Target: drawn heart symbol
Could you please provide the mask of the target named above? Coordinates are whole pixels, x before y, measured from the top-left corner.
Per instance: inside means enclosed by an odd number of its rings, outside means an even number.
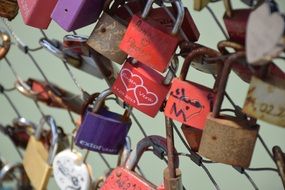
[[[143,81],[141,77],[138,75],[134,74],[128,69],[122,69],[120,75],[122,81],[127,91],[133,90],[139,85],[143,85]]]
[[[187,122],[192,118],[199,115],[202,111],[204,108],[204,106],[199,102],[200,101],[195,99],[191,99],[188,97],[181,97],[181,99],[179,101],[178,106],[181,108],[185,115],[186,122]]]
[[[158,101],[158,99],[157,95],[152,92],[149,92],[147,88],[143,86],[137,86],[135,89],[134,94],[138,105],[151,106],[155,105]]]
[[[246,46],[246,51],[247,61],[251,64],[257,65],[261,65],[267,63],[266,58],[275,57],[284,49],[284,45],[278,45],[281,41],[282,36],[285,28],[285,24],[283,18],[281,14],[277,12],[271,13],[270,9],[270,5],[267,3],[265,3],[259,7],[251,13],[249,18],[247,27]]]

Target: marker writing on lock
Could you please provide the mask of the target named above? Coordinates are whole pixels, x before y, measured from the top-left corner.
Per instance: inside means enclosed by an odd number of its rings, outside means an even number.
[[[173,91],[171,91],[170,95],[177,99],[197,108],[203,108],[204,106],[200,104],[201,103],[197,100],[193,100],[189,98],[185,95],[185,89],[183,88],[179,89],[179,88],[175,90],[175,95]]]
[[[259,107],[259,111],[263,113],[265,113],[275,117],[285,117],[285,108],[283,107],[279,107],[279,108],[277,113],[276,110],[274,106],[275,105],[265,103],[261,103]]]

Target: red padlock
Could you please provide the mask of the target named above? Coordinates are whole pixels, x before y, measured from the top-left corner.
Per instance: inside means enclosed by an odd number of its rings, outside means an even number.
[[[207,55],[211,57],[216,56],[216,51],[210,50],[212,49],[201,47],[203,48],[198,48],[189,53],[184,62],[179,78],[174,78],[170,91],[170,95],[167,101],[164,113],[168,117],[178,121],[189,126],[194,127],[199,129],[203,129],[205,125],[206,119],[208,114],[212,109],[216,94],[215,89],[211,89],[202,85],[189,81],[185,81],[187,73],[191,63],[195,57],[203,55]],[[218,81],[216,79],[216,84]]]
[[[44,29],[48,28],[49,24],[50,24],[51,18],[50,16],[57,2],[57,0],[51,0],[47,1],[43,0],[18,0],[18,3],[22,17],[26,25],[42,29]]]
[[[230,40],[241,44],[244,45],[245,43],[246,31],[247,23],[249,16],[251,12],[251,9],[236,9],[234,10],[232,9],[231,0],[223,0],[225,6],[226,12],[224,15],[223,19],[230,38]]]
[[[143,64],[139,62],[133,64],[131,59],[127,59],[118,76],[115,82],[112,87],[112,91],[119,97],[125,101],[128,104],[132,106],[146,114],[152,117],[155,117],[159,110],[170,88],[169,83],[171,82],[165,82],[168,77],[164,78],[162,75]]]
[[[163,73],[167,68],[175,52],[179,42],[179,40],[176,36],[182,23],[184,16],[184,9],[181,1],[175,1],[175,4],[178,9],[178,14],[177,19],[172,30],[170,35],[167,31],[164,32],[165,28],[156,22],[150,22],[150,20],[146,21],[145,19],[150,11],[152,4],[155,0],[148,0],[147,5],[146,5],[141,17],[134,15],[119,46],[121,50],[125,52],[135,59]]]

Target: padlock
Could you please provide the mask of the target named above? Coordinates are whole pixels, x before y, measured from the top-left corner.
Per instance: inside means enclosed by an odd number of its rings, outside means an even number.
[[[43,1],[45,0],[18,0],[18,3],[19,7],[23,20],[25,24],[36,28],[43,29],[47,29],[51,21],[51,17],[50,16],[57,2],[57,0]]]
[[[52,19],[57,23],[65,30],[68,32],[84,27],[93,23],[97,20],[99,16],[103,9],[104,1],[102,0],[58,0],[58,1],[51,15]]]
[[[159,188],[153,184],[140,176],[134,172],[134,170],[138,163],[144,151],[153,146],[153,151],[155,155],[159,157],[160,159],[164,158],[164,155],[167,151],[166,139],[162,137],[153,135],[154,136],[149,136],[139,141],[135,148],[131,153],[127,160],[125,165],[115,168],[105,181],[100,190],[108,190],[112,189],[121,190],[126,189],[131,187],[135,187],[135,189],[146,190],[154,190]],[[174,162],[175,168],[178,168],[179,164],[179,157],[175,153]],[[179,170],[177,170],[177,174],[181,174]]]
[[[175,52],[179,42],[179,40],[176,35],[181,27],[184,16],[184,9],[183,5],[181,1],[175,1],[175,4],[178,11],[177,19],[172,30],[170,35],[167,31],[164,32],[165,28],[156,22],[147,21],[145,20],[151,9],[154,0],[148,0],[144,10],[141,16],[133,15],[132,19],[129,24],[125,34],[119,46],[121,50],[122,50],[138,61],[149,66],[154,69],[158,70],[160,72],[164,72],[168,66]]]
[[[144,113],[152,117],[155,117],[164,101],[170,88],[170,83],[173,77],[172,72],[173,71],[169,71],[165,78],[160,74],[154,70],[143,64],[139,62],[135,63],[131,63],[135,60],[128,58],[124,64],[117,78],[112,87],[112,91],[129,105],[134,107]],[[177,67],[177,61],[174,56],[172,63],[173,67]]]
[[[199,11],[201,11],[205,6],[206,8],[207,4],[211,1],[209,0],[194,0],[194,7],[193,5],[194,10]]]
[[[175,78],[171,86],[170,93],[164,110],[164,114],[168,117],[175,120],[192,127],[203,130],[205,125],[206,119],[209,112],[212,111],[212,107],[214,103],[216,94],[215,89],[211,89],[202,85],[189,81],[185,81],[188,70],[193,59],[197,56],[205,55],[214,56],[216,55],[216,52],[211,50],[207,48],[202,47],[194,50],[187,55],[183,64],[179,78]]]
[[[81,112],[81,107],[83,103],[83,100],[79,96],[65,90],[53,84],[45,82],[40,80],[29,78],[26,82],[24,81],[19,81],[21,80],[16,81],[16,88],[19,92],[28,97],[42,102],[49,106],[59,108],[67,109],[76,113],[80,114]]]
[[[169,11],[172,15],[176,15],[178,13],[177,12],[174,8],[169,6],[170,7],[162,7],[151,9],[151,10],[146,20],[150,20],[150,22],[155,21],[159,23],[164,27],[167,29],[168,33],[171,33],[172,29],[173,29],[174,23],[170,16],[169,16],[167,12]],[[184,8],[184,18],[182,23],[181,28],[188,40],[192,42],[196,42],[199,38],[200,34],[196,25],[189,11],[185,6]],[[185,40],[182,35],[178,32],[178,37],[181,41]],[[167,9],[168,11],[164,10]]]
[[[86,162],[86,157],[88,153],[88,151],[84,157],[83,157],[81,153],[73,148],[70,148],[63,151],[62,151],[55,156],[53,163],[53,172],[55,180],[58,186],[61,190],[70,189],[79,189],[86,190],[90,189],[93,173],[92,175],[92,170],[91,166],[87,163]]]
[[[10,35],[8,33],[0,31],[0,36],[2,43],[0,49],[0,60],[4,58],[8,52],[10,48],[11,42]]]
[[[124,35],[126,30],[126,26],[121,23],[115,16],[113,13],[112,9],[115,9],[116,2],[114,2],[110,10],[104,10],[89,38],[87,42],[88,45],[96,51],[111,60],[117,63],[122,64],[125,60],[127,58],[127,54],[120,50],[119,48],[119,44],[121,41]]]
[[[31,136],[26,150],[24,154],[23,161],[23,165],[26,172],[30,180],[33,187],[37,190],[47,189],[46,188],[48,184],[49,178],[52,172],[52,168],[51,166],[57,150],[57,140],[58,142],[57,126],[54,119],[50,116],[45,116],[40,120],[40,124],[37,128],[35,132],[35,136]],[[52,134],[52,138],[50,139],[51,145],[48,151],[44,146],[39,140],[45,121],[50,126]]]
[[[284,33],[285,23],[284,15],[278,9],[278,5],[273,1],[262,1],[261,0],[262,4],[252,11],[248,19],[248,22],[246,30],[247,35],[246,36],[246,56],[248,64],[257,65],[261,65],[268,64],[273,58],[277,57],[284,51],[285,41],[285,37]]]
[[[267,69],[263,68],[267,74],[262,78],[256,76],[252,76],[246,99],[243,108],[243,112],[253,117],[281,127],[285,127],[285,104],[283,100],[285,93],[285,77],[284,79],[285,74],[283,72],[283,78],[279,78],[278,76],[274,75],[268,74]],[[269,67],[266,65],[262,67]]]
[[[233,41],[239,43],[243,45],[245,44],[246,32],[247,23],[249,16],[251,12],[251,9],[248,8],[244,9],[236,9],[234,10],[232,9],[231,0],[223,0],[225,7],[226,11],[223,18],[225,25],[231,41]]]
[[[277,166],[278,171],[279,175],[281,178],[283,185],[284,189],[285,187],[285,154],[281,149],[279,146],[275,146],[272,148],[273,156],[275,163]]]
[[[183,124],[182,124],[181,128],[185,138],[187,142],[191,149],[192,150],[196,152],[200,149],[199,148],[202,136],[203,130],[199,129]]]
[[[93,110],[83,109],[82,111],[86,112],[82,120],[83,121],[76,134],[75,140],[75,144],[80,147],[93,151],[104,153],[113,154],[117,154],[124,144],[124,142],[132,122],[129,117],[130,111],[125,110],[124,115],[112,112],[108,110],[104,107],[104,101],[109,95],[113,94],[111,90],[108,89],[100,93],[100,94],[96,99]],[[94,100],[94,96],[91,96],[87,102],[91,102]],[[88,105],[84,107],[88,108]]]
[[[244,59],[240,64],[235,64],[232,66],[232,70],[245,82],[249,83],[253,75],[260,77],[263,75],[264,70],[262,66],[258,65],[248,65]],[[240,51],[244,51],[244,47],[241,45],[235,42],[227,41],[220,41],[218,44],[218,48],[221,53],[227,56],[230,52],[226,49],[228,48],[233,49],[235,52]],[[266,70],[266,74],[269,75],[273,75],[279,78],[284,79],[285,79],[285,75],[283,71],[277,65],[272,62],[269,62]]]
[[[19,9],[18,5],[17,0],[0,0],[0,17],[2,17],[6,18],[10,21],[14,19],[18,13],[18,9]]]
[[[254,120],[250,120],[247,118],[242,118],[224,114],[220,115],[220,111],[225,92],[225,89],[228,77],[231,70],[231,64],[239,64],[235,61],[245,57],[245,52],[239,52],[234,54],[227,58],[224,64],[223,70],[220,78],[218,86],[217,97],[213,108],[213,112],[208,115],[206,123],[202,136],[199,149],[199,154],[215,162],[217,162],[231,165],[244,168],[248,168],[250,164],[251,158],[254,150],[255,144],[257,138],[259,127]]]
[[[189,53],[195,49],[203,47],[208,49],[210,50],[208,51],[213,53],[211,55],[207,54],[203,55],[195,56],[192,61],[191,66],[197,70],[198,70],[205,73],[217,75],[221,68],[222,64],[222,62],[217,60],[213,61],[209,61],[207,60],[208,58],[213,59],[217,58],[221,56],[221,53],[215,50],[200,44],[196,43],[184,43],[186,44],[182,44],[180,48],[181,48],[180,55],[185,58]]]
[[[1,188],[5,189],[2,185],[8,178],[8,183],[12,183],[11,182],[10,180],[16,179],[17,180],[15,184],[16,185],[15,189],[28,190],[32,190],[27,174],[26,174],[22,164],[20,163],[7,163],[9,164],[5,164],[1,169],[0,167],[0,184]]]

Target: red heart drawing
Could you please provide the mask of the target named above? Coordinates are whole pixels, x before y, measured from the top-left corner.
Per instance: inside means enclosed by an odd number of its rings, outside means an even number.
[[[147,88],[143,86],[137,86],[135,89],[134,94],[138,105],[151,106],[155,105],[158,101],[158,99],[157,95],[152,92],[149,92]]]
[[[120,77],[127,91],[133,90],[138,86],[143,84],[143,82],[142,78],[138,75],[134,74],[128,69],[122,69],[120,75]]]
[[[201,101],[194,99],[189,98],[191,97],[182,97],[180,98],[177,104],[185,114],[185,122],[187,122],[192,118],[196,116],[200,116],[198,115],[203,111],[204,107],[200,102]]]

